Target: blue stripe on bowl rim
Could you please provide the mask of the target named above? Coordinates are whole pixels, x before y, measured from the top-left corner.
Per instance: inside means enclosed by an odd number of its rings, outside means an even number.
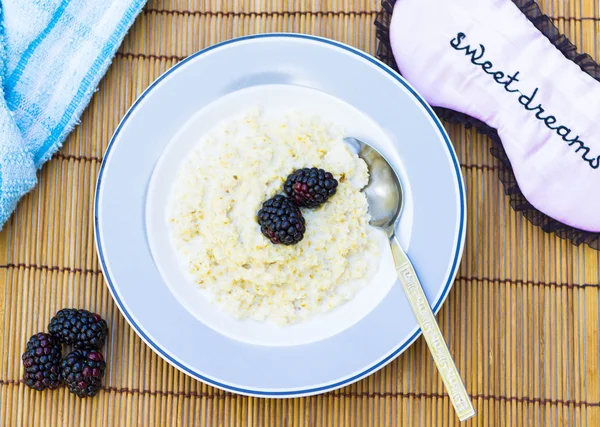
[[[126,121],[145,96],[166,77],[178,68],[190,60],[210,51],[233,43],[262,38],[296,38],[314,41],[327,44],[348,51],[375,65],[392,77],[414,96],[432,119],[444,140],[453,163],[459,189],[460,207],[460,220],[456,250],[451,269],[441,295],[432,308],[436,315],[445,300],[454,281],[460,260],[465,239],[465,215],[466,207],[465,190],[459,163],[453,146],[441,122],[427,103],[399,74],[376,58],[346,44],[322,37],[303,34],[287,33],[269,33],[244,36],[218,43],[195,53],[176,64],[159,77],[143,92],[129,109],[117,127],[109,143],[98,174],[94,207],[94,228],[97,251],[102,270],[110,291],[122,314],[140,337],[158,354],[169,363],[187,374],[212,386],[228,391],[248,396],[263,397],[296,397],[312,395],[334,390],[353,383],[365,377],[386,365],[394,359],[413,343],[421,333],[420,328],[407,340],[389,355],[363,371],[343,380],[326,385],[307,389],[283,391],[268,391],[247,389],[222,383],[206,377],[192,370],[173,358],[148,336],[143,331],[130,315],[118,295],[111,279],[107,272],[99,230],[99,221],[97,210],[103,173],[113,144]]]

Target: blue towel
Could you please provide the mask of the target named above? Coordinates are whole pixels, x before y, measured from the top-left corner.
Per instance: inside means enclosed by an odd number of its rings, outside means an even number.
[[[78,121],[128,29],[144,5],[145,0],[0,0],[0,228],[5,223],[21,197],[36,185],[36,170],[55,153]]]

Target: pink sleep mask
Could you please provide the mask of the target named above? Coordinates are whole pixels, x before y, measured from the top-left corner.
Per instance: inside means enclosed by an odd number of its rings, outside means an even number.
[[[502,161],[504,171],[501,175],[512,205],[535,224],[579,244],[585,242],[596,248],[600,246],[600,187],[600,67],[587,55],[578,55],[574,47],[556,28],[532,0],[387,0],[377,20],[379,44],[378,57],[401,73],[436,110],[443,119],[475,127],[492,138],[496,143],[492,153]]]

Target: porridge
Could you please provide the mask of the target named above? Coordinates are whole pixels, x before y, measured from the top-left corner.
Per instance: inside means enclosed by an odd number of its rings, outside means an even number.
[[[369,183],[367,165],[343,143],[343,132],[321,118],[294,111],[276,114],[267,114],[257,110],[221,123],[199,141],[199,145],[184,160],[171,190],[168,212],[173,245],[191,276],[213,302],[236,318],[272,321],[281,324],[296,323],[333,308],[353,298],[355,294],[369,283],[379,266],[380,244],[379,231],[370,226],[366,196],[360,190]],[[265,200],[280,194],[287,177],[293,172],[306,167],[321,168],[332,174],[338,182],[336,193],[317,209],[301,209],[306,224],[303,238],[294,245],[274,244],[262,234],[256,216]]]

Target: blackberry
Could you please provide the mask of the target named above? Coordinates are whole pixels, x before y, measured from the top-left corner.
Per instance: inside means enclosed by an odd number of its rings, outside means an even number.
[[[257,215],[257,219],[260,226],[262,234],[269,238],[272,243],[277,244],[292,245],[300,242],[303,238],[305,230],[305,220],[300,210],[294,201],[282,195],[277,195],[263,203],[261,208]]]
[[[98,351],[92,350],[74,350],[62,361],[62,376],[63,380],[68,387],[70,391],[80,397],[91,397],[97,394],[101,386],[101,380],[104,375],[106,365],[102,355]]]
[[[68,309],[61,309],[52,319],[48,326],[49,332],[61,342],[67,344],[71,344],[77,349],[91,348],[100,349],[104,344],[108,331],[107,323],[98,314],[92,313],[86,310]]]
[[[312,168],[306,168],[297,170],[290,174],[284,184],[284,191],[290,197],[301,207],[315,208],[323,204],[336,193],[338,183],[331,173],[327,172],[322,169]]]
[[[25,370],[23,380],[25,385],[36,390],[55,389],[59,387],[61,383],[61,374],[62,348],[60,343],[51,335],[44,333],[38,333],[30,338],[26,346],[26,349],[22,356],[22,359]]]

